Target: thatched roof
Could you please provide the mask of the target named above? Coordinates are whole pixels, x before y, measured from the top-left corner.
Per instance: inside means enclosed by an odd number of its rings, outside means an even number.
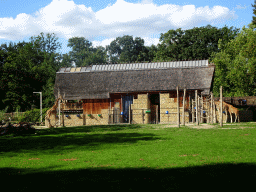
[[[64,99],[67,100],[94,99],[105,99],[110,97],[110,93],[126,93],[133,92],[156,91],[168,91],[175,90],[178,85],[180,89],[195,90],[201,90],[205,94],[209,94],[211,87],[214,70],[214,67],[208,65],[208,60],[205,60],[204,64],[195,66],[195,61],[188,61],[193,63],[188,66],[176,65],[175,66],[161,64],[157,65],[151,65],[152,68],[136,68],[128,67],[126,68],[120,64],[111,70],[105,70],[108,68],[101,65],[101,70],[89,70],[84,69],[82,73],[81,70],[73,69],[67,71],[62,69],[57,73],[54,92],[56,99],[58,92],[58,87],[61,95],[65,94]],[[95,65],[93,69],[96,69]]]

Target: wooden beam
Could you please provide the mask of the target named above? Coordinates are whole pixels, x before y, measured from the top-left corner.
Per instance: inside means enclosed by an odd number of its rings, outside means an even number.
[[[196,89],[195,93],[195,97],[196,109],[196,125],[199,125],[198,114],[198,94]]]
[[[64,100],[62,103],[62,127],[64,127]]]
[[[202,94],[199,99],[199,104],[200,102],[199,106],[200,104],[200,123],[203,123],[203,113],[202,115],[203,109],[203,101]]]
[[[186,93],[186,89],[184,89],[183,102],[183,116],[182,114],[183,118],[182,121],[183,119],[183,124],[185,127],[185,101]]]
[[[58,125],[59,127],[61,123],[60,120],[61,116],[60,115],[60,98],[58,101],[58,107],[59,113],[58,117],[59,115]],[[60,97],[59,88],[58,89],[58,99]]]
[[[180,112],[179,107],[179,89],[177,85],[177,125],[179,129],[180,125],[180,117],[179,110]]]
[[[156,105],[156,124],[158,124],[158,105]]]
[[[142,110],[142,121],[144,125],[144,117],[143,116],[144,116],[143,112],[143,108]]]
[[[222,89],[222,85],[220,88],[220,126],[223,127],[223,102]]]
[[[211,124],[213,124],[213,93],[211,91]]]
[[[131,105],[129,105],[129,124],[131,124]]]

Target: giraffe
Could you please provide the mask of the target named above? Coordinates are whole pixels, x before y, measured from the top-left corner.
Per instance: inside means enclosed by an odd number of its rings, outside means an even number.
[[[223,109],[225,110],[226,118],[225,123],[227,123],[227,116],[228,106],[224,104],[224,101],[223,103]],[[219,112],[220,101],[214,101],[215,104],[218,111]],[[218,106],[218,107],[217,108],[217,106]]]
[[[235,123],[237,119],[239,123],[240,122],[239,117],[239,112],[238,108],[235,107],[223,101],[223,104],[227,106],[228,108],[229,113],[231,118],[231,123],[233,123],[232,116],[233,112],[235,115]]]
[[[48,120],[49,126],[50,128],[53,127],[51,123],[50,122],[50,117],[55,110],[57,109],[58,105],[58,101],[63,99],[62,98],[61,95],[58,99],[57,97],[57,100],[56,100],[54,105],[53,105],[51,109],[49,109],[46,113],[45,119]]]
[[[223,108],[225,109],[226,113],[227,114],[227,110],[229,112],[231,119],[231,123],[233,123],[232,113],[233,114],[234,112],[235,116],[235,123],[238,118],[238,123],[239,121],[239,113],[238,109],[231,105],[223,101]],[[220,105],[220,101],[215,101],[215,103],[218,107]],[[227,116],[226,114],[226,123],[227,121]]]

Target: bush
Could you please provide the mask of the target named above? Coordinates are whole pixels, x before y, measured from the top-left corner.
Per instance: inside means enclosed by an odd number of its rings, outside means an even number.
[[[26,111],[23,115],[18,117],[18,121],[21,122],[40,122],[40,109],[31,109],[33,110]],[[42,115],[43,113],[42,117],[43,123],[44,121],[47,110],[51,109],[49,108],[43,108],[42,111]]]
[[[0,110],[0,123],[2,123],[2,121],[8,121],[7,116],[6,118],[5,113],[6,113],[8,109],[8,105],[4,110]]]

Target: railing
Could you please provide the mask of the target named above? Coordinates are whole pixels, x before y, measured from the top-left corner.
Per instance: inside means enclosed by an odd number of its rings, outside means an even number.
[[[6,113],[3,115],[7,118],[10,118],[12,120],[16,118],[18,117],[16,116],[21,116],[26,112],[13,112],[11,113]]]

